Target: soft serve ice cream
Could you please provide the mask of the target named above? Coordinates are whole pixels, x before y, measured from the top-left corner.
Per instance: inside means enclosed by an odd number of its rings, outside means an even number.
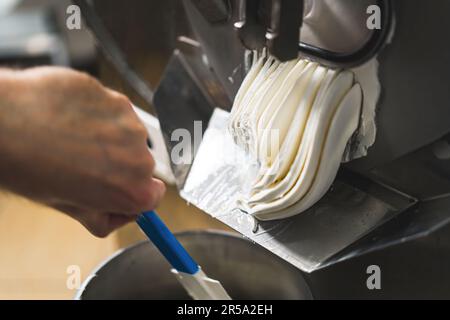
[[[254,61],[235,98],[229,121],[229,130],[235,142],[259,162],[260,168],[249,193],[243,196],[240,202],[246,211],[261,220],[269,220],[285,218],[301,213],[318,201],[330,187],[337,173],[349,140],[358,128],[361,112],[363,96],[361,87],[355,80],[354,74],[350,71],[332,70],[313,62],[302,59],[281,63],[271,57],[260,57]]]

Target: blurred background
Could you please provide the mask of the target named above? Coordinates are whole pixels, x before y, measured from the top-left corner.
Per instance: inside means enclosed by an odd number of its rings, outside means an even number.
[[[145,239],[134,224],[125,227],[103,239],[94,238],[77,222],[54,210],[7,192],[0,190],[0,299],[72,299],[77,290],[68,289],[66,282],[68,277],[67,268],[74,265],[80,267],[82,280],[86,278],[96,266],[119,249]],[[19,68],[41,65],[63,65],[85,71],[97,77],[105,84],[129,95],[134,103],[153,113],[153,107],[140,100],[118,75],[96,46],[84,23],[81,30],[68,30],[66,26],[67,8],[71,3],[67,0],[0,0],[0,66]],[[175,7],[180,3],[174,0],[158,1],[135,0],[131,1],[97,0],[96,5],[104,17],[104,23],[108,27],[126,55],[132,55],[133,67],[153,87],[157,84],[171,52],[175,35],[174,28],[180,27],[181,21],[176,24],[162,23],[168,19],[177,20]],[[168,193],[159,209],[159,213],[173,231],[204,229],[226,229],[225,225],[187,204],[179,197],[175,186],[168,186]],[[139,23],[139,33],[129,31],[135,29]]]

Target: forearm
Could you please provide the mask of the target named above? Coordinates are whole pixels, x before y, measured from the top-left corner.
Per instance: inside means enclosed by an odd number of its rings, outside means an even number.
[[[20,165],[23,155],[21,142],[24,138],[22,131],[25,125],[22,113],[26,111],[26,107],[23,103],[26,93],[26,85],[20,71],[2,68],[0,70],[0,186],[13,191],[19,192],[17,182],[21,171]]]
[[[0,69],[0,147],[0,155],[5,156],[5,148],[12,144],[11,138],[14,138],[10,135],[14,134],[18,129],[18,117],[16,117],[16,113],[20,112],[19,107],[20,102],[22,99],[25,92],[24,83],[20,76],[20,72],[8,69]]]
[[[10,142],[9,135],[12,129],[16,125],[15,121],[14,112],[17,111],[16,107],[18,100],[23,92],[20,76],[18,72],[13,70],[0,68],[0,145],[1,147],[0,152],[4,152],[4,147]]]

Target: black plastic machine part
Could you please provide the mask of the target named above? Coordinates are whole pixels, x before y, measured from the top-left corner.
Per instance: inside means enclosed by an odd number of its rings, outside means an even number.
[[[354,52],[339,53],[320,48],[300,41],[300,28],[302,24],[303,16],[304,0],[239,0],[236,5],[238,21],[234,24],[239,37],[246,48],[253,50],[267,47],[269,53],[276,57],[281,61],[286,61],[297,58],[299,52],[307,57],[320,62],[326,65],[343,68],[353,67],[362,64],[370,59],[378,52],[385,42],[390,30],[392,21],[392,8],[390,0],[379,0],[374,3],[381,9],[381,29],[374,29],[370,38],[361,48]]]
[[[298,44],[300,37],[300,28],[302,24],[304,1],[300,0],[239,0],[237,3],[237,21],[233,24],[241,41],[246,48],[253,50],[259,50],[266,46],[271,55],[275,56],[281,61],[286,61],[294,59],[298,57]]]
[[[370,38],[361,48],[354,52],[348,53],[341,53],[330,51],[320,48],[301,42],[299,44],[299,51],[305,55],[314,59],[318,59],[322,62],[326,62],[331,63],[337,67],[348,68],[360,65],[371,59],[374,55],[378,53],[385,43],[391,29],[393,21],[393,10],[391,0],[378,0],[376,3],[380,9],[381,13],[381,29],[374,29]]]

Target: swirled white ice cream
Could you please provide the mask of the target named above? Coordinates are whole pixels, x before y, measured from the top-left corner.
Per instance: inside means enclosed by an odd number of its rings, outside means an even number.
[[[229,129],[236,143],[257,159],[260,165],[258,176],[253,182],[250,194],[244,196],[241,202],[247,212],[262,220],[269,220],[289,217],[303,212],[319,200],[330,187],[337,173],[348,142],[357,129],[361,115],[362,97],[362,90],[351,71],[333,70],[303,59],[281,63],[272,58],[262,57],[255,61],[243,82],[235,98],[230,118]]]

